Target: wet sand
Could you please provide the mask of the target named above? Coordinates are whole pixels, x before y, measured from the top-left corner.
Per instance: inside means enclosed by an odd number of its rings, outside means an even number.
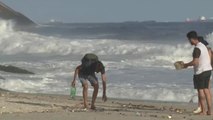
[[[84,120],[82,119],[91,120],[131,120],[164,120],[168,119],[177,120],[213,120],[213,116],[204,116],[196,115],[192,114],[193,109],[196,108],[196,104],[192,103],[178,103],[168,102],[146,101],[128,100],[114,99],[110,99],[105,103],[98,99],[96,104],[97,110],[87,110],[83,109],[82,98],[80,97],[75,98],[75,101],[68,96],[62,95],[38,94],[30,94],[18,93],[0,90],[0,120],[60,120]]]

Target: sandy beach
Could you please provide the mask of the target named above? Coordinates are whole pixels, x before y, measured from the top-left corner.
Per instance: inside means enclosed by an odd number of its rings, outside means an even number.
[[[72,119],[77,120],[81,120],[85,119],[90,120],[110,120],[108,119],[115,120],[142,120],[140,119],[147,120],[164,120],[168,119],[179,120],[212,120],[213,118],[212,116],[201,116],[192,114],[192,110],[196,107],[196,103],[176,103],[168,102],[146,101],[127,100],[109,99],[108,102],[104,103],[98,98],[96,106],[98,110],[88,110],[82,109],[82,98],[80,97],[75,98],[75,101],[68,96],[62,95],[38,94],[34,94],[18,93],[1,90],[0,101],[0,114],[1,112],[0,119],[3,120],[62,120],[68,120]]]

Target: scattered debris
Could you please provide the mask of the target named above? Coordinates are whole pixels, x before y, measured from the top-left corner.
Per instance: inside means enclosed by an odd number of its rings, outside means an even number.
[[[150,117],[154,117],[157,118],[159,116],[155,115],[150,115]]]
[[[170,115],[167,116],[169,117],[167,118],[172,119],[172,116]]]
[[[137,112],[136,111],[136,116],[141,116],[141,113]]]

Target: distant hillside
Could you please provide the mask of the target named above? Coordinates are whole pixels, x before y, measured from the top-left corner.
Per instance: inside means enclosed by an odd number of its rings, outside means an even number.
[[[34,22],[22,14],[12,9],[6,5],[4,3],[0,2],[0,18],[2,19],[9,20],[13,20],[15,21],[17,26],[29,26],[36,25]]]

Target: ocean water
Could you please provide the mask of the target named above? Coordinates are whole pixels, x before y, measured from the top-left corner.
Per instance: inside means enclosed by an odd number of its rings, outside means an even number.
[[[156,34],[149,30],[145,29],[138,23],[139,25],[138,31],[141,26],[146,33],[133,33],[130,27],[135,25],[128,24],[128,27],[120,27],[119,23],[110,24],[110,26],[103,24],[49,24],[41,25],[28,31],[18,31],[14,30],[14,23],[10,21],[6,21],[0,20],[0,64],[7,65],[13,65],[35,72],[35,75],[24,75],[0,72],[0,76],[6,78],[6,80],[0,80],[0,88],[15,91],[29,93],[39,93],[62,94],[69,95],[70,86],[76,66],[80,64],[81,59],[85,53],[96,53],[106,66],[107,80],[107,96],[113,98],[122,98],[142,100],[157,100],[162,101],[189,102],[192,98],[195,103],[197,101],[196,92],[193,88],[192,77],[193,73],[192,69],[176,71],[173,64],[176,61],[182,60],[187,62],[191,60],[191,56],[193,48],[187,41],[183,32],[180,28],[175,37],[175,33],[163,35]],[[202,31],[206,38],[212,46],[213,40],[213,35],[211,30],[209,27],[207,31]],[[79,80],[77,83],[77,95],[81,96],[82,90]],[[113,25],[115,26],[119,26],[119,30],[112,30]],[[167,32],[171,33],[171,25],[167,27]],[[100,83],[100,90],[99,96],[102,96],[102,87]],[[91,96],[93,90],[91,86],[89,89],[89,93]],[[158,28],[158,24],[153,23],[156,28]],[[96,76],[100,78],[100,74]]]

